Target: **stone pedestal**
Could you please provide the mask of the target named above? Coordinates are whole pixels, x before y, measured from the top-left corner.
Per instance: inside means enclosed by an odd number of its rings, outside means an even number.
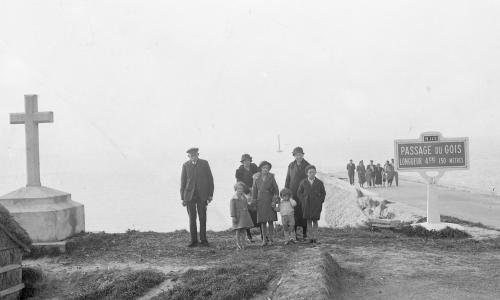
[[[46,187],[40,186],[27,186],[0,197],[0,203],[6,207],[17,221],[28,233],[34,243],[51,243],[64,240],[75,234],[85,231],[84,206],[77,202],[71,200],[71,194]]]

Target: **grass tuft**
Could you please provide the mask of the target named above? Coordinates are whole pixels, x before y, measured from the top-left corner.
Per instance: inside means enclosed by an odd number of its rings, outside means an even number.
[[[393,231],[406,235],[410,237],[417,237],[439,239],[447,239],[445,238],[457,239],[470,238],[471,236],[467,232],[460,230],[448,227],[442,230],[438,231],[432,230],[428,230],[421,226],[404,226],[404,227],[393,229]]]
[[[114,278],[109,278],[105,276],[94,281],[77,295],[74,295],[74,299],[86,300],[99,299],[134,299],[142,295],[150,289],[156,286],[165,280],[167,276],[163,273],[155,270],[141,270],[137,271],[133,271],[124,275]]]
[[[256,294],[266,289],[267,284],[271,281],[276,274],[268,265],[267,267],[241,264],[227,267],[215,267],[204,270],[189,270],[181,276],[181,283],[175,285],[173,289],[163,293],[152,299],[161,300],[165,299],[172,300],[191,299],[195,300],[202,299],[219,299],[223,300],[236,299],[247,299]]]

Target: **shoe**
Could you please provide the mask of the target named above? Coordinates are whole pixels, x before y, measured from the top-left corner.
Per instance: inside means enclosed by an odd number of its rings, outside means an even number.
[[[209,245],[208,241],[204,240],[206,241],[201,241],[200,245],[204,247],[208,247]]]
[[[288,242],[292,244],[295,244],[297,242],[293,239],[290,239]]]
[[[192,242],[188,245],[186,246],[190,248],[198,246],[198,242]]]

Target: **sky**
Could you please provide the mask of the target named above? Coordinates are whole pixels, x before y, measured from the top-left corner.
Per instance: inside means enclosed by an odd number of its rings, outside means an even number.
[[[495,1],[147,1],[0,1],[0,150],[13,158],[25,146],[22,126],[8,124],[8,113],[23,111],[23,94],[38,94],[40,111],[55,111],[55,124],[40,124],[43,154],[67,156],[62,165],[76,155],[94,157],[96,164],[107,165],[109,159],[141,156],[145,164],[155,165],[154,159],[185,158],[184,150],[194,145],[212,152],[227,148],[276,147],[276,136],[280,134],[284,146],[330,144],[343,147],[356,140],[381,140],[389,142],[397,138],[417,138],[422,131],[439,130],[446,136],[497,137],[500,127],[497,117],[500,106],[500,20],[500,3]]]
[[[344,165],[348,159],[382,162],[393,156],[393,140],[417,138],[423,131],[440,131],[446,137],[470,136],[471,168],[468,178],[457,173],[448,178],[489,190],[498,186],[496,163],[500,146],[498,114],[500,110],[500,1],[417,0],[355,1],[236,1],[213,1],[48,0],[44,1],[0,0],[0,195],[25,185],[25,141],[23,125],[9,125],[9,113],[22,112],[24,94],[39,94],[39,111],[53,111],[55,123],[40,125],[41,184],[72,193],[73,199],[85,205],[87,230],[124,231],[128,228],[152,230],[172,230],[187,226],[185,212],[179,203],[180,166],[187,159],[185,150],[193,146],[200,147],[201,157],[210,160],[216,183],[214,207],[209,210],[209,228],[224,229],[230,224],[227,202],[233,192],[234,172],[242,153],[251,153],[257,162],[264,159],[272,161],[279,185],[283,183],[292,148],[301,145],[305,150],[307,159],[324,170]],[[276,153],[277,135],[281,136],[283,154]]]

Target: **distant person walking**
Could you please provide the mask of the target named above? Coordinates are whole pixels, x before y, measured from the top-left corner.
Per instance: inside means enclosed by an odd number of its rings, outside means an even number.
[[[375,167],[375,186],[382,186],[383,182],[382,180],[383,178],[383,169],[380,164],[379,162]]]
[[[311,165],[306,168],[307,178],[302,181],[297,192],[302,206],[302,210],[303,218],[307,220],[308,228],[310,228],[310,243],[317,243],[318,235],[318,221],[321,215],[322,207],[326,194],[325,188],[323,182],[316,177],[316,167]]]
[[[350,185],[354,185],[354,179],[356,167],[351,158],[349,162],[347,165],[347,169],[349,180]]]
[[[304,158],[304,150],[300,147],[295,147],[292,153],[293,157],[294,155],[295,160],[289,164],[286,177],[285,184],[285,188],[292,190],[292,199],[298,199],[297,191],[302,180],[306,178],[307,176],[305,172],[306,167],[310,165]],[[302,209],[300,201],[298,201],[294,211],[295,215],[295,222],[294,229],[297,241],[298,239],[297,232],[297,228],[302,226],[303,239],[306,240],[307,238],[307,223],[305,219],[303,219],[302,213]]]
[[[374,171],[373,164],[369,164],[371,165],[367,165],[365,175],[366,180],[368,189],[369,188],[371,188],[373,183]],[[373,162],[372,160],[371,162]]]
[[[392,167],[393,165],[394,178],[396,186],[397,188],[399,184],[398,172],[396,171],[396,167],[394,158],[392,158],[391,161]]]
[[[236,171],[235,176],[237,182],[242,182],[247,186],[244,192],[247,197],[251,198],[251,190],[253,186],[254,179],[254,175],[259,172],[258,166],[252,162],[252,157],[248,154],[243,154],[240,161],[241,163],[240,167]],[[257,213],[255,205],[250,205],[249,211],[251,218],[254,223],[254,227],[261,227],[257,222]],[[251,243],[253,242],[251,232],[249,227],[246,230],[247,237]],[[261,239],[263,238],[261,230]]]
[[[366,180],[365,174],[366,176],[366,170],[364,165],[363,160],[361,160],[358,165],[356,169],[356,170],[358,174],[358,182],[360,186],[360,187],[364,188],[364,184]]]
[[[374,161],[372,160],[370,160],[370,164],[367,167],[367,174],[369,168],[371,172],[370,180],[369,181],[367,176],[367,179],[368,184],[371,188],[372,185],[374,188],[375,184],[375,168]]]
[[[264,237],[262,243],[262,247],[273,242],[274,228],[273,222],[277,221],[277,215],[275,208],[279,200],[279,190],[274,175],[270,171],[272,167],[271,163],[264,161],[259,164],[260,174],[254,181],[252,192],[253,202],[256,203],[257,211],[257,221],[260,225],[262,229],[262,233]]]
[[[387,186],[390,187],[392,186],[392,184],[394,177],[394,170],[393,166],[388,162],[390,161],[386,161],[386,162],[384,166],[384,170],[386,174],[387,180]]]
[[[198,241],[197,224],[196,220],[198,214],[200,226],[200,237],[201,245],[208,246],[208,241],[206,235],[206,218],[207,205],[213,200],[214,186],[213,178],[209,164],[206,160],[199,159],[199,148],[191,148],[187,151],[189,160],[183,164],[181,176],[181,186],[180,190],[182,205],[186,207],[189,217],[190,226],[191,242],[188,246],[193,247],[198,245]]]

